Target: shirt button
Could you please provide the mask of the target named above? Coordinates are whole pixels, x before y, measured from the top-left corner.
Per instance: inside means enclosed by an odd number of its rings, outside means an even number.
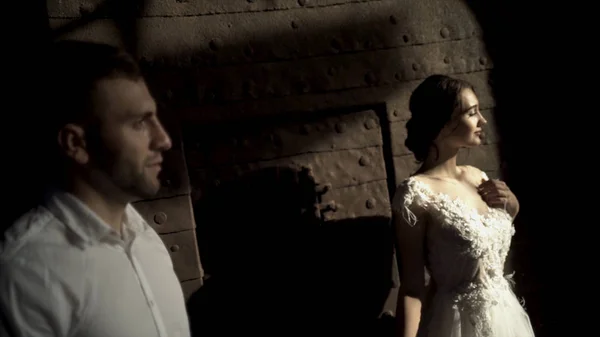
[[[150,300],[149,303],[150,306],[153,307],[154,307],[155,304],[154,301]]]

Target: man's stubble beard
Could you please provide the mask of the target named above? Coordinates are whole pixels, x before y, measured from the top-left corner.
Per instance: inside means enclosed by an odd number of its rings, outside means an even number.
[[[158,193],[160,187],[160,183],[149,176],[144,167],[136,170],[131,166],[127,167],[115,167],[109,176],[115,185],[121,190],[123,194],[128,195],[132,200],[130,201],[135,201],[152,198]]]
[[[104,155],[102,162],[96,164],[94,169],[95,185],[104,190],[105,194],[127,203],[152,198],[156,196],[160,188],[160,183],[158,178],[152,178],[146,170],[146,166],[139,167],[134,163],[122,158],[114,157],[116,156]]]

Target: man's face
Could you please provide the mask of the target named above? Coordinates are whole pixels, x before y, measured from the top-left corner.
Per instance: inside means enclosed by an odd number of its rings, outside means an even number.
[[[88,151],[90,168],[100,174],[107,183],[113,185],[111,189],[116,189],[126,199],[143,199],[155,196],[161,186],[158,176],[161,169],[162,153],[172,147],[171,139],[156,115],[156,104],[143,80],[134,80],[122,78],[100,80],[96,85],[92,93],[92,104],[94,113],[99,123],[99,128],[96,141],[89,142]]]

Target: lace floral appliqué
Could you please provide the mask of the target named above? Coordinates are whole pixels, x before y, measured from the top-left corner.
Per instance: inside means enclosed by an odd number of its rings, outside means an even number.
[[[400,207],[403,218],[409,225],[414,226],[418,221],[417,216],[410,210],[416,205],[426,210],[433,220],[433,226],[428,229],[428,261],[441,291],[450,295],[452,309],[460,313],[461,322],[470,324],[475,335],[479,337],[494,336],[494,322],[491,316],[492,308],[498,305],[498,299],[512,295],[510,281],[504,275],[504,262],[507,256],[514,231],[511,217],[504,210],[488,208],[488,212],[483,214],[460,199],[432,191],[428,185],[413,178],[403,181],[404,191]]]

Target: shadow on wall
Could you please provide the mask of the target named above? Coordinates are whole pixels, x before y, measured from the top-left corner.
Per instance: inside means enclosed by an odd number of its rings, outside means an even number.
[[[387,218],[366,218],[323,223],[316,207],[319,198],[315,191],[315,184],[303,171],[287,167],[273,167],[255,171],[207,191],[195,205],[198,238],[205,271],[210,276],[188,302],[193,335],[216,336],[239,333],[255,333],[265,335],[307,335],[316,331],[334,333],[357,331],[371,331],[376,325],[391,285],[392,246]]]

